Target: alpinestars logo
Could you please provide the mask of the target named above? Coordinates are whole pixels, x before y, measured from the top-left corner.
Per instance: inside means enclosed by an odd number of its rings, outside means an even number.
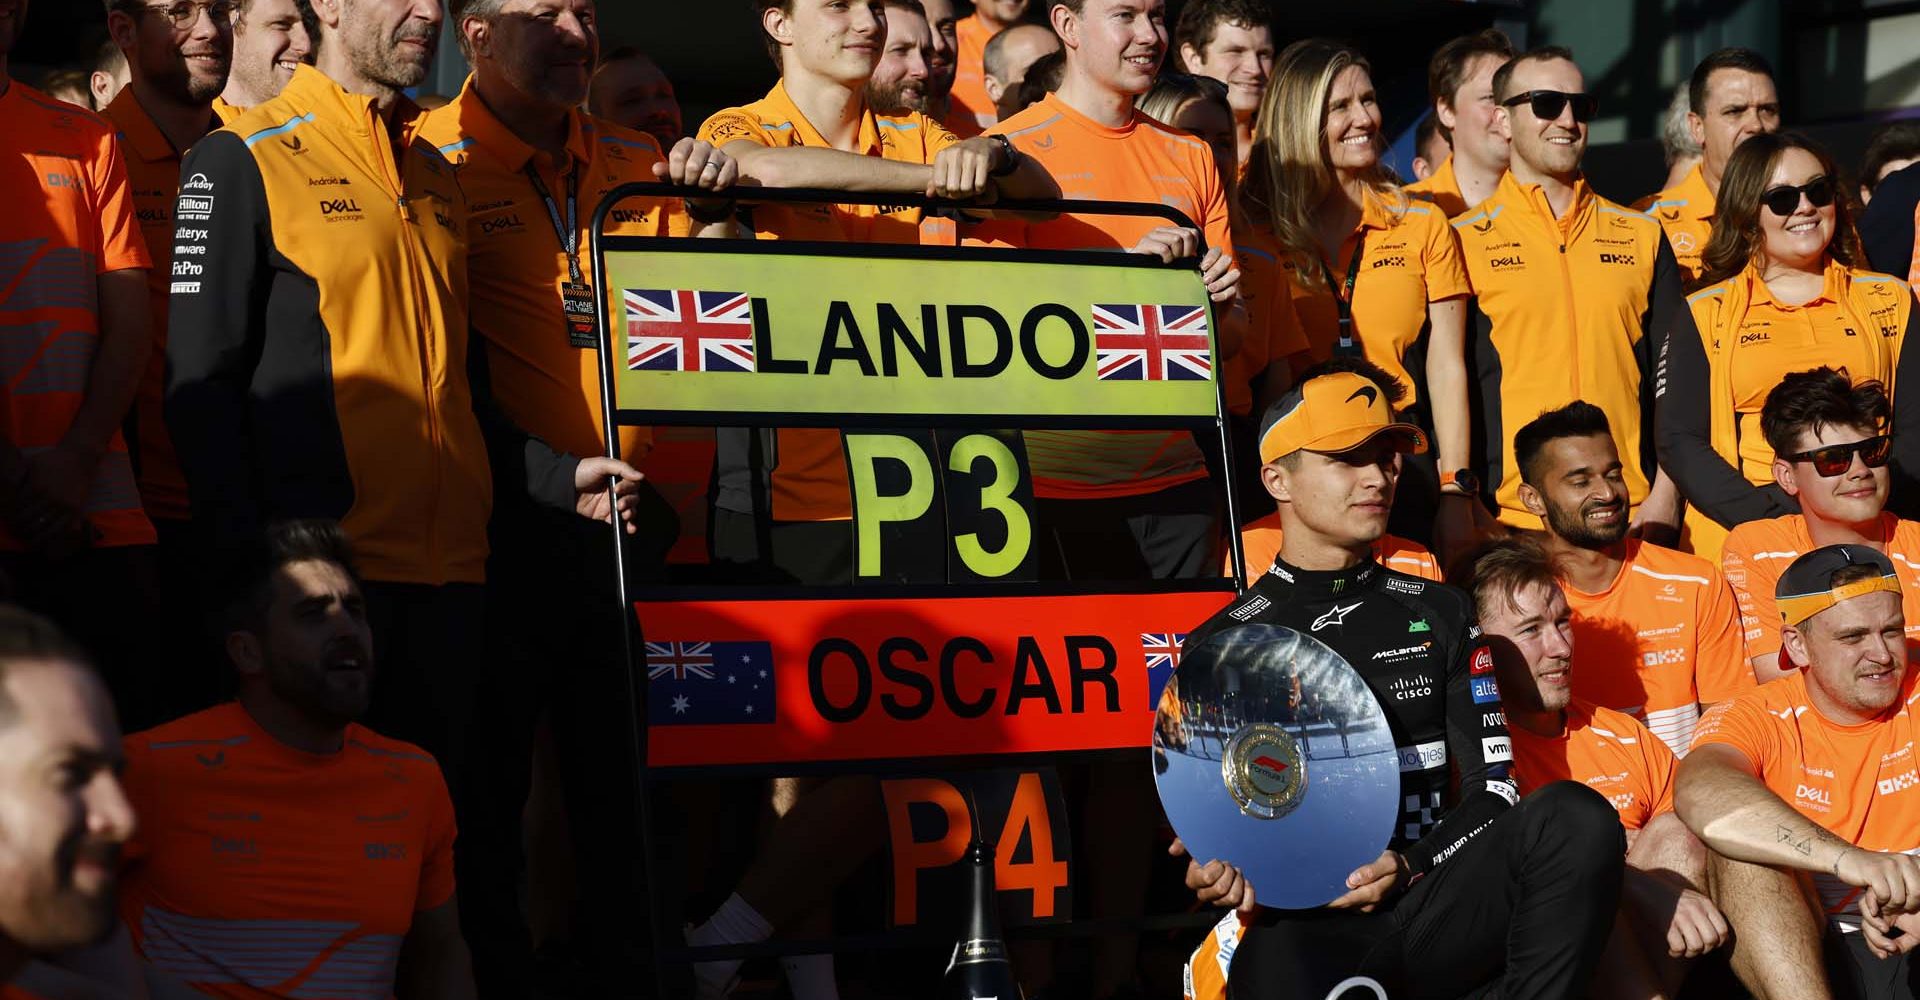
[[[1309,630],[1316,632],[1329,625],[1343,625],[1345,616],[1360,607],[1363,602],[1356,602],[1350,605],[1343,606],[1337,605],[1327,612],[1316,618]]]

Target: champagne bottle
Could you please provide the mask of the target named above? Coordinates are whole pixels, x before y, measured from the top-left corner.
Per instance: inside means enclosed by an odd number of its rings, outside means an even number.
[[[969,846],[968,861],[970,871],[969,912],[962,935],[956,945],[943,982],[943,995],[950,1000],[1024,1000],[1013,971],[999,922],[994,875],[995,848],[975,838]]]

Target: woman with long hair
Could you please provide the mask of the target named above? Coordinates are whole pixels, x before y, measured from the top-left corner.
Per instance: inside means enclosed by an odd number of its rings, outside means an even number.
[[[1730,157],[1721,185],[1712,235],[1703,253],[1703,277],[1667,333],[1656,419],[1659,459],[1688,501],[1687,524],[1693,551],[1717,559],[1728,529],[1742,522],[1792,513],[1798,508],[1774,482],[1775,455],[1760,429],[1760,411],[1769,392],[1786,374],[1826,366],[1844,370],[1856,383],[1874,379],[1895,392],[1895,368],[1912,313],[1913,297],[1902,280],[1866,270],[1843,180],[1830,154],[1811,140],[1790,132],[1749,137]]]
[[[1338,354],[1364,357],[1409,388],[1404,414],[1433,433],[1437,455],[1413,462],[1401,480],[1392,532],[1423,541],[1437,536],[1443,550],[1470,543],[1480,488],[1469,468],[1468,374],[1465,360],[1466,306],[1471,290],[1456,239],[1442,211],[1404,195],[1383,159],[1382,119],[1366,59],[1348,46],[1311,38],[1288,46],[1278,57],[1258,115],[1249,163],[1237,194],[1253,245],[1276,254],[1307,345],[1293,363],[1300,368]]]

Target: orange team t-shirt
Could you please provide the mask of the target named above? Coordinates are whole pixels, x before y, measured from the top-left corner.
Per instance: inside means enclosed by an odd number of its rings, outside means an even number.
[[[1685,756],[1702,705],[1727,700],[1755,686],[1742,649],[1735,598],[1719,569],[1700,557],[1630,539],[1622,568],[1606,590],[1589,594],[1568,585],[1563,588],[1573,615],[1576,657],[1572,691],[1576,698],[1638,717],[1678,756]]]
[[[1291,284],[1281,264],[1278,247],[1269,231],[1236,225],[1231,231],[1236,261],[1242,273],[1238,291],[1249,318],[1249,328],[1238,353],[1222,365],[1221,376],[1229,411],[1242,417],[1253,416],[1252,407],[1259,388],[1257,380],[1274,363],[1284,364],[1290,356],[1308,350],[1307,340],[1291,300]]]
[[[1459,217],[1471,208],[1460,191],[1456,174],[1449,155],[1427,178],[1406,185],[1403,189],[1410,197],[1429,202],[1439,207],[1449,220]]]
[[[454,896],[454,814],[443,776],[433,758],[412,745],[351,725],[341,751],[321,756],[290,748],[272,738],[236,703],[224,704],[127,738],[125,784],[141,824],[127,851],[119,896],[121,914],[142,957],[154,967],[211,996],[236,999],[302,996],[389,998],[401,947],[416,913],[444,905]]]
[[[96,288],[99,275],[122,270],[150,268],[150,258],[141,236],[126,168],[112,127],[102,118],[12,81],[0,95],[0,189],[13,193],[13,208],[0,223],[0,307],[10,331],[9,349],[0,355],[0,438],[31,457],[59,445],[83,404],[100,335]],[[157,536],[142,506],[127,445],[116,430],[98,466],[82,511],[99,535],[95,544],[110,546],[151,544]],[[17,550],[23,546],[0,524],[0,550]]]
[[[492,391],[507,417],[557,450],[582,458],[605,454],[598,354],[573,344],[561,302],[571,272],[548,206],[525,173],[534,165],[561,220],[566,218],[569,181],[574,189],[577,259],[584,282],[591,283],[590,229],[594,210],[612,189],[627,182],[655,180],[651,165],[664,159],[655,138],[576,112],[570,114],[564,163],[526,143],[505,126],[473,91],[471,77],[453,102],[428,114],[420,131],[456,168],[470,206],[468,224],[471,325],[485,343]],[[617,236],[686,236],[690,225],[680,199],[628,199],[610,215],[604,233]],[[621,459],[637,465],[648,455],[653,439],[645,427],[620,427]],[[622,316],[620,290],[608,289],[609,316]]]
[[[1885,716],[1864,725],[1848,726],[1829,721],[1810,700],[1803,670],[1762,686],[1710,712],[1702,719],[1693,748],[1718,743],[1742,752],[1769,789],[1798,812],[1846,842],[1869,851],[1913,853],[1920,850],[1920,771],[1916,771],[1915,723],[1911,711],[1920,677],[1909,665],[1897,700]],[[1855,930],[1858,923],[1858,891],[1824,872],[1812,876],[1828,915],[1844,930]]]
[[[1373,544],[1374,558],[1388,569],[1437,582],[1444,582],[1444,575],[1435,556],[1419,543],[1387,533]],[[1275,512],[1247,524],[1241,531],[1242,546],[1248,574],[1246,582],[1250,585],[1273,564],[1282,546],[1283,536],[1279,515]],[[1231,556],[1229,552],[1224,558],[1223,567],[1228,576],[1232,574]]]
[[[1371,195],[1364,200],[1361,221],[1325,263],[1331,272],[1331,285],[1320,274],[1309,284],[1290,258],[1283,263],[1295,310],[1309,346],[1308,360],[1315,362],[1331,358],[1338,338],[1339,304],[1356,250],[1360,253],[1358,274],[1354,278],[1351,312],[1354,337],[1368,359],[1407,386],[1408,394],[1399,409],[1409,409],[1420,401],[1426,371],[1408,371],[1408,354],[1424,355],[1429,303],[1472,294],[1458,240],[1439,207],[1395,194],[1391,196]]]
[[[1234,252],[1226,200],[1210,147],[1190,134],[1171,128],[1136,111],[1126,126],[1113,129],[1092,120],[1050,93],[1044,99],[988,131],[1006,135],[1018,150],[1040,162],[1057,179],[1064,198],[1143,202],[1178,208],[1199,227],[1207,245],[1230,255]],[[1024,435],[1038,498],[1085,499],[1143,495],[1205,477],[1205,461],[1190,433],[1157,431],[1028,431]],[[966,227],[969,243],[1056,250],[1131,250],[1146,233],[1173,223],[1156,217],[1063,215],[1047,221],[992,220]]]
[[[845,520],[851,517],[851,497],[840,433],[818,429],[784,428],[778,431],[772,483],[772,518],[778,522]],[[763,204],[753,208],[753,226],[759,239],[915,244],[921,240],[922,211],[918,207],[892,210],[866,205]],[[718,146],[742,140],[772,148],[832,148],[792,101],[781,82],[758,102],[717,112],[703,124],[697,137]],[[921,114],[880,115],[868,110],[863,114],[857,148],[861,154],[901,162],[929,165],[938,153],[960,141],[944,127]]]
[[[1800,555],[1814,548],[1803,515],[1794,514],[1742,523],[1731,531],[1721,551],[1725,576],[1734,589],[1742,618],[1746,656],[1751,659],[1780,652],[1780,618],[1774,593],[1781,574]],[[1901,584],[1909,649],[1920,643],[1920,522],[1901,519],[1890,513],[1882,513],[1883,536],[1888,539],[1886,551]]]
[[[1638,721],[1625,714],[1575,699],[1565,711],[1566,729],[1558,738],[1540,737],[1510,724],[1516,775],[1523,797],[1555,781],[1579,781],[1603,795],[1614,806],[1625,830],[1639,830],[1655,816],[1673,809],[1673,785],[1676,762],[1675,754]]]
[[[141,499],[149,518],[181,522],[191,517],[187,487],[171,442],[163,413],[168,306],[177,235],[173,214],[180,189],[182,151],[176,150],[139,103],[132,87],[125,87],[101,113],[117,128],[139,225],[152,265],[147,274],[154,347],[136,390],[131,423],[136,427],[136,472]],[[216,102],[208,121],[214,128],[229,122],[240,112],[223,102]]]
[[[998,112],[986,89],[984,69],[984,50],[994,33],[976,14],[957,21],[955,25],[958,45],[954,82],[950,91],[950,109],[944,124],[955,134],[962,137],[977,136],[998,121]]]

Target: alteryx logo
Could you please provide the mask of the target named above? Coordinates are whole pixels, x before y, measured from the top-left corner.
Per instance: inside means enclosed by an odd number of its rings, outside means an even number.
[[[1477,704],[1483,704],[1497,701],[1501,698],[1494,677],[1474,677],[1471,683],[1472,699]]]

